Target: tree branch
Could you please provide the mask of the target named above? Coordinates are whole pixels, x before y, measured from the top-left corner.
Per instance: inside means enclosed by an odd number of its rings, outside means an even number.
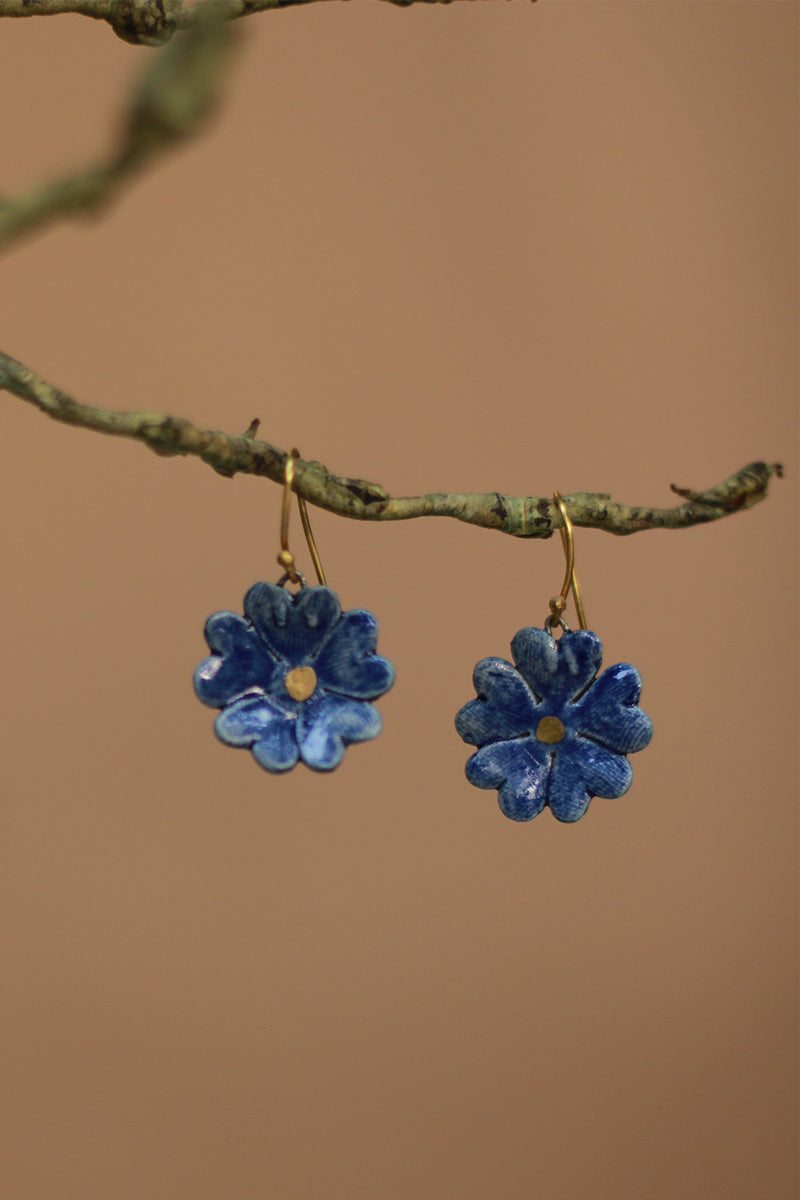
[[[104,161],[10,199],[0,200],[0,246],[61,216],[84,210],[91,210],[110,200],[124,180],[151,159],[197,131],[215,104],[235,39],[229,23],[210,5],[203,9],[203,20],[196,22],[187,34],[170,44],[148,63],[133,92],[122,122],[121,145]],[[32,5],[47,3],[51,0],[32,0]],[[7,0],[0,0],[0,10]]]
[[[0,17],[26,17],[40,15],[76,14],[107,21],[118,36],[127,42],[152,46],[167,42],[174,33],[195,27],[212,0],[201,0],[185,9],[181,9],[181,0],[0,0]],[[234,19],[270,9],[281,9],[314,2],[316,0],[213,0],[226,19]],[[414,3],[449,3],[453,0],[387,0],[398,7],[407,7]]]
[[[0,197],[0,247],[62,216],[95,210],[112,199],[126,179],[175,142],[197,132],[218,97],[222,77],[233,41],[230,20],[259,11],[315,2],[311,0],[202,0],[182,10],[180,0],[0,0],[0,18],[67,13],[76,13],[108,21],[121,38],[134,43],[155,46],[169,40],[174,32],[182,30],[185,35],[171,43],[147,68],[136,87],[123,122],[121,145],[103,160],[13,198]],[[387,0],[402,7],[414,3],[448,3],[452,0]]]
[[[247,472],[283,484],[286,452],[256,437],[259,422],[253,421],[245,434],[235,435],[200,429],[187,420],[153,412],[119,412],[82,404],[38,377],[32,370],[0,352],[0,388],[31,403],[56,420],[116,436],[138,439],[160,455],[196,455],[225,477]],[[310,503],[335,514],[360,520],[402,520],[431,515],[445,516],[519,537],[548,537],[562,524],[560,513],[551,496],[512,497],[500,493],[430,494],[413,497],[393,497],[378,483],[338,476],[317,461],[296,460],[295,491]],[[571,520],[576,525],[622,535],[658,528],[676,529],[706,523],[750,507],[766,497],[771,475],[783,476],[780,463],[753,462],[715,486],[701,492],[670,485],[686,502],[670,509],[628,505],[612,500],[608,493],[575,493],[563,497]]]

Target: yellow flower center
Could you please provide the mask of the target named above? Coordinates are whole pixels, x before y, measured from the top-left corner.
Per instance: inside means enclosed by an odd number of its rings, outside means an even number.
[[[314,692],[317,686],[317,674],[309,664],[290,669],[285,678],[284,683],[287,692],[294,700],[301,701],[308,699]]]
[[[565,736],[565,728],[561,720],[554,716],[544,716],[539,722],[536,731],[536,737],[539,741],[550,744],[561,741]]]

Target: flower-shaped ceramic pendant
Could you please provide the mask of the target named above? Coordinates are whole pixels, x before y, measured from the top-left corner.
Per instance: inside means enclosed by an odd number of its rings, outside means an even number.
[[[635,668],[625,662],[610,667],[598,676],[602,660],[602,644],[596,635],[588,630],[565,631],[557,641],[546,628],[529,627],[518,631],[511,644],[513,664],[501,658],[485,658],[476,664],[473,680],[478,695],[456,714],[456,728],[463,740],[479,748],[466,762],[466,778],[478,788],[498,788],[498,801],[505,816],[518,821],[531,820],[547,805],[559,820],[572,823],[584,814],[592,797],[620,798],[631,785],[632,769],[626,755],[646,747],[652,736],[651,720],[638,706],[642,680]]]
[[[244,617],[232,612],[218,612],[209,617],[204,632],[212,655],[199,664],[194,677],[195,693],[203,703],[222,709],[214,724],[218,737],[229,746],[251,748],[256,761],[269,772],[286,773],[300,760],[318,771],[335,769],[349,743],[371,739],[381,731],[381,716],[370,702],[389,690],[394,680],[394,669],[388,660],[375,653],[378,621],[367,610],[342,611],[336,594],[326,586],[308,586],[292,594],[283,587],[259,581],[249,589],[244,599]]]

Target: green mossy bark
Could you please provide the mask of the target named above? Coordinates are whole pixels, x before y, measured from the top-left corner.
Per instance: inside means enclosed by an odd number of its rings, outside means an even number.
[[[245,472],[283,483],[287,452],[255,437],[256,421],[243,435],[200,429],[186,419],[150,412],[118,412],[80,403],[9,356],[0,354],[0,388],[28,401],[56,420],[115,436],[140,440],[161,456],[195,455],[226,477]],[[444,516],[518,537],[547,539],[563,522],[552,496],[508,496],[499,492],[454,494],[434,493],[411,497],[393,497],[378,483],[336,475],[319,462],[297,459],[294,490],[309,503],[336,514],[354,519],[383,521],[411,519],[424,516]],[[676,529],[703,524],[751,507],[766,497],[770,478],[783,473],[780,465],[754,461],[720,483],[701,492],[670,485],[685,503],[669,508],[624,505],[605,493],[575,493],[562,497],[574,525],[624,535],[657,528]]]

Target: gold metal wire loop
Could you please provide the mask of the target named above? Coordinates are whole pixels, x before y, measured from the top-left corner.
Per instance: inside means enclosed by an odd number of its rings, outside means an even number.
[[[281,515],[280,538],[281,549],[277,560],[291,583],[304,583],[303,577],[297,569],[294,555],[289,547],[288,535],[292,493],[295,474],[295,460],[300,457],[300,451],[294,447],[285,462],[284,486]],[[318,580],[321,585],[326,585],[326,579],[311,527],[305,500],[298,494],[297,501],[303,530]]]
[[[564,580],[560,594],[550,601],[552,620],[551,624],[563,624],[561,617],[566,607],[569,592],[571,587],[581,630],[587,628],[580,587],[575,568],[575,560],[573,526],[562,497],[558,491],[554,491],[553,496],[562,516],[562,524],[560,532],[566,560],[566,568]]]

